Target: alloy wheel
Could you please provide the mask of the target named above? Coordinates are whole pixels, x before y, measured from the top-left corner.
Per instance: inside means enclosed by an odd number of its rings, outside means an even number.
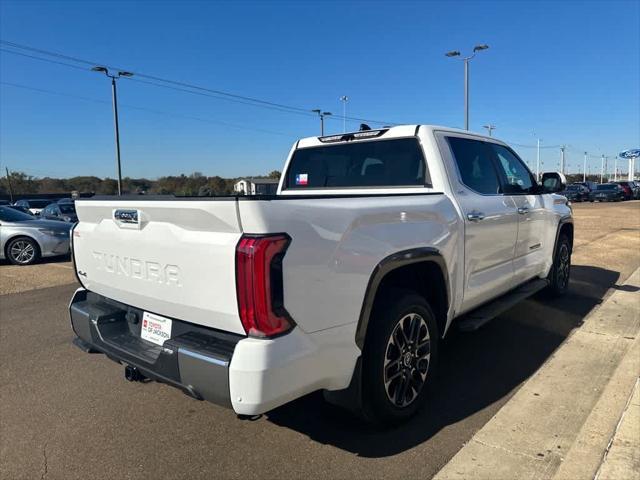
[[[410,313],[403,316],[396,324],[391,334],[386,347],[383,372],[385,389],[388,399],[397,407],[403,408],[415,401],[424,386],[428,372],[431,354],[429,330],[423,317],[417,313]]]
[[[11,245],[10,250],[10,254],[12,258],[17,263],[22,264],[26,264],[32,261],[35,257],[36,253],[34,245],[30,242],[26,240],[18,240]]]
[[[569,248],[566,243],[562,243],[559,253],[558,257],[557,274],[557,282],[559,287],[563,289],[567,286],[569,278],[570,268],[570,259]]]

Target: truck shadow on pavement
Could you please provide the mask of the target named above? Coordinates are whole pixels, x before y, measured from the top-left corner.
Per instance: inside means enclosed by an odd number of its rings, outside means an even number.
[[[564,341],[573,329],[581,325],[584,318],[597,304],[601,303],[609,288],[614,287],[619,277],[619,272],[588,266],[572,266],[570,292],[562,298],[551,298],[543,292],[520,304],[473,333],[460,333],[453,326],[442,345],[438,376],[429,402],[420,414],[408,423],[392,429],[380,431],[359,421],[347,412],[324,402],[321,393],[313,393],[266,414],[270,422],[299,432],[318,442],[336,447],[364,457],[386,457],[406,451],[436,436],[444,429],[460,429],[455,435],[457,448],[472,437],[516,391],[520,384],[532,375]],[[470,419],[463,430],[455,424],[464,419]]]

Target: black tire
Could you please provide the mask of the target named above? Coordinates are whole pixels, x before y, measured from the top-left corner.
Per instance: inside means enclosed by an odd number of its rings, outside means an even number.
[[[364,417],[375,423],[390,425],[405,421],[412,417],[424,404],[435,375],[437,365],[439,333],[435,316],[430,306],[423,297],[410,290],[394,290],[386,291],[387,301],[378,303],[372,315],[363,354],[362,384]],[[418,333],[412,332],[411,327],[419,327]]]
[[[25,265],[30,265],[39,261],[41,254],[39,246],[37,242],[31,238],[27,237],[17,237],[10,240],[7,245],[5,253],[6,257],[12,264],[24,266]]]
[[[558,239],[554,260],[551,270],[548,277],[549,282],[548,291],[555,296],[561,296],[567,292],[569,284],[571,265],[571,243],[567,235],[561,234]]]

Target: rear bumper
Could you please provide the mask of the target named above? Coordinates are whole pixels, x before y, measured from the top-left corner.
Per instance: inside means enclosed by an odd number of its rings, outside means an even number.
[[[70,312],[72,327],[78,338],[74,343],[84,350],[103,353],[116,362],[134,367],[147,377],[179,388],[192,397],[232,408],[238,414],[253,415],[263,413],[306,394],[320,389],[335,390],[348,388],[360,351],[354,342],[356,323],[308,334],[297,328],[283,336],[272,339],[257,339],[220,331],[173,319],[172,336],[162,347],[140,339],[140,322],[132,323],[132,314],[141,320],[143,311],[79,288],[71,299]]]
[[[106,354],[109,358],[119,363],[137,368],[146,377],[177,387],[193,398],[210,401],[223,406],[231,407],[229,392],[229,365],[236,345],[242,336],[219,332],[177,320],[173,320],[172,337],[161,346],[142,340],[140,334],[142,310],[119,303],[83,289],[77,289],[69,306],[72,327],[78,338],[74,343],[85,351],[95,351]]]

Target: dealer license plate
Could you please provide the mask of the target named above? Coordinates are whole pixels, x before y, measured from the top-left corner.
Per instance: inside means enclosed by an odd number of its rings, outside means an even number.
[[[141,333],[141,338],[161,346],[163,345],[165,341],[171,338],[172,321],[171,319],[147,312],[144,312],[142,320]]]

